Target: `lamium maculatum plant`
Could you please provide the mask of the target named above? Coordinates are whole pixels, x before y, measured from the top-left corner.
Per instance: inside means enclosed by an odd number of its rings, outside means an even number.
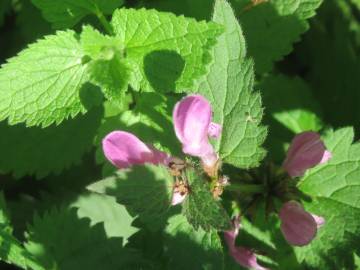
[[[0,269],[53,270],[183,269],[194,270],[272,269],[276,270],[339,269],[360,270],[360,195],[359,97],[357,85],[360,51],[360,4],[355,0],[205,0],[181,1],[147,0],[29,0],[3,0],[0,4],[0,186]]]

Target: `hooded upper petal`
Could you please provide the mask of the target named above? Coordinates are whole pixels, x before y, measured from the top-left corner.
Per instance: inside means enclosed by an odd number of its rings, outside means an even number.
[[[267,268],[265,268],[258,264],[256,254],[251,250],[247,248],[239,246],[236,246],[235,242],[236,238],[238,235],[240,227],[240,219],[241,218],[237,217],[233,220],[233,229],[229,231],[225,231],[224,234],[224,238],[227,245],[229,249],[229,253],[234,259],[237,263],[244,267],[250,268],[258,270],[267,270]]]
[[[110,133],[104,138],[102,142],[104,154],[109,161],[120,169],[129,167],[133,165],[137,165],[147,163],[159,164],[160,163],[165,163],[168,157],[166,153],[157,150],[152,147],[147,145],[140,140],[134,135],[130,133],[122,131],[115,131]]]
[[[173,114],[174,126],[176,135],[182,144],[184,153],[202,158],[203,162],[208,166],[212,165],[216,162],[218,157],[208,139],[208,134],[212,116],[211,106],[207,100],[200,95],[191,95],[186,97],[177,103],[174,109]],[[212,135],[218,135],[219,131],[219,127],[215,126],[214,131],[211,131]]]
[[[296,135],[292,141],[288,151],[287,156],[283,164],[283,167],[288,173],[291,177],[295,177],[303,175],[306,170],[324,162],[328,161],[331,157],[331,153],[327,151],[325,146],[318,133],[309,131],[310,132],[304,132]]]
[[[295,201],[289,201],[284,204],[279,212],[279,216],[281,220],[281,230],[285,238],[290,244],[298,246],[303,246],[309,244],[314,238],[316,236],[318,224],[312,215],[304,210],[301,204]]]

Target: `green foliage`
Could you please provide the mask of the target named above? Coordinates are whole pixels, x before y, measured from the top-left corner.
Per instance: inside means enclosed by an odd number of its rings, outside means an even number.
[[[354,136],[352,128],[345,128],[329,133],[325,140],[327,148],[332,152],[333,157],[325,164],[311,169],[301,180],[298,186],[304,192],[312,197],[312,202],[305,202],[307,210],[317,215],[323,216],[326,220],[326,224],[319,230],[316,240],[306,247],[295,250],[300,261],[303,261],[311,267],[325,269],[333,269],[333,267],[344,265],[350,257],[352,258],[351,246],[359,241],[360,229],[360,222],[358,218],[360,215],[360,207],[358,196],[360,189],[360,179],[359,175],[360,157],[360,143],[351,144]]]
[[[216,41],[216,37],[220,34],[222,30],[221,26],[213,23],[199,22],[182,16],[178,17],[170,13],[164,13],[153,10],[149,10],[119,9],[114,12],[111,24],[112,24],[115,34],[119,37],[126,50],[126,58],[129,65],[132,69],[130,84],[133,88],[139,90],[167,92],[180,92],[186,89],[193,87],[193,81],[206,73],[206,66],[212,60],[209,51]]]
[[[213,229],[218,230],[230,230],[232,226],[231,221],[228,215],[225,210],[220,203],[214,199],[212,194],[210,191],[210,187],[205,178],[197,174],[194,170],[189,168],[186,172],[187,179],[190,186],[190,194],[186,198],[183,204],[183,212],[187,219],[190,224],[197,230],[201,227],[204,230],[208,232]]]
[[[0,260],[8,263],[13,264],[23,269],[44,270],[34,259],[31,254],[27,252],[21,244],[12,234],[12,228],[10,222],[9,214],[5,203],[5,199],[2,192],[0,195]]]
[[[139,259],[139,254],[134,250],[122,248],[122,238],[107,238],[103,225],[101,222],[91,227],[89,219],[78,217],[75,209],[59,208],[61,209],[53,209],[42,217],[35,216],[33,224],[28,227],[26,249],[29,252],[40,261],[42,266],[46,269],[108,269],[110,270],[128,267]]]
[[[139,230],[132,226],[133,218],[129,215],[124,206],[117,203],[115,198],[108,196],[95,193],[86,193],[77,198],[70,206],[72,208],[77,208],[77,215],[80,219],[82,218],[86,218],[90,219],[90,226],[93,226],[99,223],[103,223],[106,234],[108,238],[115,237],[120,237],[123,239],[123,243],[126,244],[128,238]]]
[[[330,125],[336,128],[346,126],[354,126],[356,133],[360,131],[360,95],[357,86],[360,82],[360,78],[358,75],[360,71],[360,64],[358,60],[360,56],[358,48],[359,44],[359,25],[356,11],[347,5],[347,1],[324,1],[318,17],[319,23],[316,27],[313,27],[304,39],[303,46],[298,55],[296,61],[303,63],[304,67],[308,71],[306,78],[309,82],[314,90],[314,97],[321,106],[324,113],[324,120]]]
[[[229,4],[223,0],[217,0],[215,6],[213,20],[218,23],[225,25],[225,33],[218,40],[218,42],[214,49],[214,60],[211,65],[209,73],[200,82],[195,91],[203,95],[211,102],[214,113],[214,122],[222,124],[223,128],[220,140],[214,142],[215,147],[219,151],[221,159],[225,162],[241,168],[256,167],[265,155],[265,151],[261,146],[265,138],[267,132],[265,127],[260,125],[263,112],[260,94],[253,91],[254,70],[252,61],[246,57],[245,41],[240,27]]]
[[[118,171],[116,176],[110,177],[92,184],[87,188],[90,190],[99,193],[114,196],[119,203],[124,204],[132,215],[138,215],[143,222],[148,223],[159,222],[167,213],[171,204],[173,185],[173,178],[169,173],[166,168],[160,165],[157,166],[148,164],[143,166],[135,166],[130,169]]]
[[[81,34],[81,44],[85,54],[91,57],[94,61],[90,64],[90,81],[102,88],[105,95],[109,100],[123,98],[129,82],[130,71],[124,60],[124,48],[122,42],[118,37],[108,36],[102,34],[90,26],[85,26]]]
[[[297,77],[293,78],[289,78],[282,75],[276,76],[268,77],[261,82],[259,86],[263,91],[264,104],[269,112],[271,112],[271,117],[289,130],[294,134],[309,130],[318,131],[322,128],[322,121],[320,117],[321,113],[319,113],[320,109],[319,106],[314,99],[308,86],[304,81]],[[283,97],[280,100],[279,97]]]
[[[238,3],[238,13],[241,24],[243,28],[248,47],[249,53],[254,58],[256,71],[260,74],[272,70],[273,62],[283,59],[281,58],[291,52],[293,43],[299,41],[301,36],[309,27],[307,20],[315,15],[315,11],[321,4],[323,0],[291,0],[259,1],[258,5],[252,5],[249,0],[240,0]]]
[[[206,232],[200,228],[196,230],[189,224],[183,215],[175,215],[168,220],[168,224],[165,230],[165,237],[164,244],[166,248],[166,252],[165,255],[169,257],[167,269],[204,269],[208,270],[213,269],[219,270],[224,269],[223,254],[222,246],[220,238],[218,234],[214,229],[209,232]]]
[[[283,161],[285,155],[284,151],[285,149],[284,144],[290,142],[295,134],[308,130],[319,131],[324,127],[320,105],[316,102],[309,86],[305,81],[298,77],[292,78],[281,75],[267,76],[259,83],[259,87],[263,92],[263,97],[265,109],[265,123],[273,128],[270,131],[270,135],[268,136],[266,145],[269,150],[269,155],[279,163]]]
[[[80,163],[85,152],[90,150],[100,122],[102,115],[101,109],[95,108],[88,113],[88,114],[64,121],[61,125],[57,126],[53,125],[45,129],[38,127],[34,127],[28,128],[21,124],[13,126],[9,126],[4,122],[0,123],[0,133],[2,137],[0,141],[0,146],[2,153],[0,156],[0,170],[3,172],[11,172],[18,178],[27,175],[36,175],[39,179],[51,173],[59,174],[63,170],[70,167],[71,165]],[[21,157],[22,162],[19,162],[19,157]]]
[[[2,2],[1,0],[0,7],[0,27],[3,23],[4,17],[9,8],[11,3],[10,0],[3,0]]]
[[[27,126],[39,125],[48,126],[54,122],[58,124],[66,118],[73,117],[79,113],[84,113],[86,110],[80,99],[80,89],[87,80],[86,65],[83,64],[83,53],[79,44],[73,31],[67,31],[57,32],[56,35],[47,36],[43,39],[31,45],[26,49],[19,53],[19,55],[8,60],[8,63],[4,64],[0,70],[0,121],[8,118],[9,124],[15,124],[21,122],[26,122]]]
[[[43,15],[47,21],[51,22],[54,29],[61,29],[73,27],[76,24],[84,17],[90,14],[94,14],[99,16],[102,13],[107,14],[111,14],[115,9],[123,4],[123,0],[79,0],[75,1],[69,0],[32,0],[33,4],[41,10]]]

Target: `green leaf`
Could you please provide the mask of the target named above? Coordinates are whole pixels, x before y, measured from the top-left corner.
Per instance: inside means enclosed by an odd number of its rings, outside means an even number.
[[[32,0],[32,3],[42,11],[43,15],[47,21],[51,22],[54,28],[59,29],[63,29],[72,27],[80,21],[84,17],[90,14],[100,15],[98,14],[102,12],[107,15],[112,13],[115,9],[123,4],[123,0],[79,0],[75,1],[69,0]]]
[[[4,227],[8,227],[10,230],[11,232],[10,216],[6,205],[5,198],[3,192],[0,192],[0,224],[6,226]]]
[[[23,125],[8,126],[5,122],[0,123],[0,133],[1,135],[0,146],[2,153],[0,156],[0,170],[3,172],[12,172],[17,179],[27,174],[31,175],[35,174],[39,178],[43,177],[51,173],[57,174],[75,164],[79,164],[82,160],[84,154],[91,149],[102,115],[101,108],[95,108],[85,115],[64,121],[61,125],[57,126],[53,125],[44,129],[37,127],[28,128]]]
[[[279,75],[277,76],[269,76],[261,82],[259,86],[263,91],[264,104],[266,108],[271,114],[272,118],[289,130],[294,134],[309,130],[318,131],[324,126],[320,117],[320,107],[312,95],[311,90],[307,84],[300,77],[290,78],[283,75]]]
[[[125,92],[128,86],[130,73],[130,69],[126,64],[123,57],[124,51],[123,45],[118,37],[108,36],[102,34],[90,26],[85,26],[81,34],[81,44],[85,54],[91,57],[94,60],[90,65],[89,71],[90,75],[90,81],[102,88],[105,95],[110,100],[115,99],[115,100],[124,98]]]
[[[10,264],[15,265],[23,269],[44,270],[34,259],[31,254],[27,252],[21,244],[12,234],[12,228],[10,222],[9,214],[6,205],[4,196],[2,192],[0,194],[0,261],[4,261]]]
[[[112,24],[114,31],[126,48],[126,58],[133,71],[130,81],[130,85],[135,89],[139,90],[169,92],[180,92],[187,88],[193,87],[193,81],[207,72],[206,67],[211,61],[211,57],[209,51],[216,41],[216,37],[220,34],[222,29],[219,25],[212,23],[198,22],[193,19],[182,17],[184,16],[176,17],[174,14],[143,9],[138,10],[130,9],[119,9],[114,12],[111,24]]]
[[[210,68],[209,74],[202,79],[195,91],[203,95],[211,102],[214,113],[214,122],[220,123],[223,127],[221,138],[214,142],[215,148],[219,152],[221,159],[225,162],[241,168],[245,168],[256,167],[265,155],[265,151],[261,146],[266,136],[267,131],[264,126],[259,125],[263,112],[260,94],[253,91],[254,70],[252,61],[246,58],[246,53],[244,37],[240,27],[229,4],[224,0],[216,0],[213,18],[215,22],[225,25],[225,33],[219,38],[214,50],[214,60]]]
[[[142,166],[135,166],[129,169],[117,171],[116,176],[110,177],[92,184],[87,188],[91,191],[116,197],[117,201],[126,206],[130,214],[135,215],[139,215],[140,219],[145,222],[156,222],[160,221],[168,211],[171,204],[173,185],[173,178],[165,167],[147,164]]]
[[[217,232],[213,230],[209,232],[206,232],[200,228],[201,229],[196,230],[189,224],[183,215],[175,215],[168,220],[168,224],[165,230],[165,236],[164,245],[166,250],[165,255],[169,257],[169,261],[166,269],[204,269],[208,270],[213,269],[219,270],[224,269],[223,252],[221,241]]]
[[[115,53],[119,52],[119,53],[123,51],[123,45],[119,37],[110,36],[102,34],[91,26],[87,25],[88,26],[84,26],[82,32],[80,36],[80,42],[83,49],[84,53],[92,58],[92,59],[97,60],[101,59],[105,60],[109,60],[113,58]]]
[[[354,9],[349,8],[348,12],[339,7],[347,5],[347,1],[324,1],[317,17],[316,26],[312,27],[309,32],[305,35],[299,51],[296,60],[303,64],[307,71],[307,79],[315,91],[313,93],[323,110],[324,121],[333,127],[354,126],[356,133],[360,132],[360,93],[357,86],[360,84],[360,67],[358,46],[360,38],[360,31],[356,29],[352,31],[357,33],[355,37],[349,30],[355,25],[360,26],[356,17],[351,17],[347,14],[353,15]]]
[[[0,225],[0,260],[7,262],[7,263],[15,265],[23,269],[44,270],[46,269],[39,265],[30,253],[26,251],[19,241],[15,238]]]
[[[210,187],[205,178],[200,176],[192,169],[188,168],[186,171],[186,177],[188,181],[190,188],[190,194],[186,198],[183,204],[183,212],[187,219],[190,224],[197,230],[201,227],[204,230],[208,232],[213,229],[225,231],[231,229],[232,226],[231,221],[227,213],[220,203],[220,202],[214,199],[212,194],[210,191]]]
[[[282,59],[285,55],[289,54],[292,50],[293,43],[299,41],[302,34],[309,29],[309,24],[307,20],[315,15],[315,11],[321,4],[323,0],[285,0],[263,1],[253,7],[248,0],[241,0],[240,3],[242,7],[239,11],[239,18],[245,34],[249,52],[252,57],[254,57],[256,70],[259,73],[264,73],[271,70],[274,62]],[[243,5],[248,2],[248,6]]]
[[[87,111],[80,99],[80,90],[82,86],[87,80],[86,66],[82,62],[83,53],[80,45],[75,36],[75,32],[69,30],[64,32],[59,31],[54,35],[49,35],[33,44],[13,58],[9,59],[7,64],[4,64],[0,70],[0,120],[8,118],[9,124],[15,124],[21,122],[26,122],[27,126],[41,125],[44,127],[56,122],[58,124],[67,118],[73,117],[79,113],[83,113]]]
[[[75,209],[60,208],[59,210],[54,209],[46,213],[43,217],[35,216],[33,224],[28,227],[26,249],[39,260],[45,269],[61,269],[74,270],[83,269],[94,270],[103,269],[107,270],[120,269],[129,269],[131,264],[136,264],[141,261],[136,251],[129,249],[123,248],[121,238],[108,238],[101,223],[91,226],[89,219],[78,217]]]
[[[326,164],[320,165],[312,169],[303,177],[298,185],[300,190],[312,197],[312,202],[305,202],[306,209],[310,212],[325,218],[326,222],[320,229],[316,238],[307,246],[302,248],[296,249],[299,261],[303,261],[310,267],[321,269],[332,269],[336,266],[346,265],[349,257],[353,257],[352,253],[354,244],[359,242],[360,228],[360,203],[359,199],[360,185],[360,143],[352,144],[354,134],[352,128],[344,128],[330,134],[326,137],[325,142],[327,149],[331,151],[332,157]]]
[[[78,209],[77,214],[79,218],[89,218],[91,221],[90,226],[94,226],[94,225],[99,223],[103,223],[106,234],[108,238],[115,237],[120,237],[123,239],[123,243],[126,244],[129,237],[139,230],[132,226],[131,225],[134,219],[129,214],[126,210],[124,206],[117,203],[115,198],[108,196],[95,193],[86,193],[77,198],[70,206]]]

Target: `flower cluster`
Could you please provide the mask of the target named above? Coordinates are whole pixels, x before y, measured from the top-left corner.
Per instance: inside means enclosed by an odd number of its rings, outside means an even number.
[[[219,138],[222,129],[220,125],[212,122],[212,110],[208,101],[200,95],[191,95],[186,97],[177,103],[174,109],[173,114],[174,127],[176,135],[182,145],[182,149],[184,153],[192,156],[199,157],[203,166],[204,170],[210,172],[216,170],[219,158],[213,147],[209,141],[209,137]],[[155,149],[152,145],[148,145],[144,143],[134,135],[130,133],[122,131],[115,131],[108,134],[103,140],[103,150],[106,157],[110,162],[120,169],[127,168],[133,165],[138,165],[148,163],[157,164],[162,164],[168,167],[176,166],[176,162],[178,158],[172,157],[166,153]],[[185,199],[187,192],[182,183],[175,183],[172,204],[174,205],[180,203]]]
[[[220,125],[212,122],[212,110],[208,101],[200,95],[190,95],[178,102],[173,110],[173,118],[175,133],[182,145],[182,151],[186,154],[200,158],[203,169],[210,177],[216,176],[219,168],[219,157],[210,142],[209,137],[216,138],[220,137],[222,129]],[[133,134],[122,131],[113,131],[103,139],[103,147],[104,153],[108,160],[120,169],[127,168],[133,165],[149,163],[167,166],[174,176],[178,175],[177,169],[184,167],[185,162],[181,160],[144,143]],[[293,178],[301,176],[310,168],[328,161],[331,157],[331,153],[327,151],[319,135],[314,132],[304,132],[295,136],[290,146],[282,166],[285,171]],[[309,244],[316,235],[318,228],[325,222],[323,218],[307,212],[299,202],[291,200],[284,203],[279,212],[279,217],[281,221],[281,230],[286,240],[292,245],[301,246]],[[235,240],[239,232],[240,224],[240,218],[234,218],[234,229],[224,232],[224,237],[231,255],[240,265],[261,270],[265,269],[257,263],[256,254],[249,249],[244,247],[235,246]],[[186,184],[177,180],[174,185],[172,204],[179,204],[184,200],[188,192]]]

